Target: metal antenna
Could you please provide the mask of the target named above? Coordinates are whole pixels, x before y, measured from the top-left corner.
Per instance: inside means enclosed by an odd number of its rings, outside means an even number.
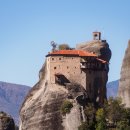
[[[55,51],[57,46],[57,44],[53,41],[51,41],[52,51]]]

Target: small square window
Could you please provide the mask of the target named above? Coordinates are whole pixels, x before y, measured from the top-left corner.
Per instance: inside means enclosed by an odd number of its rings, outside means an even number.
[[[56,67],[53,68],[56,69]]]
[[[58,59],[61,60],[61,58]]]
[[[51,59],[54,60],[54,58]]]

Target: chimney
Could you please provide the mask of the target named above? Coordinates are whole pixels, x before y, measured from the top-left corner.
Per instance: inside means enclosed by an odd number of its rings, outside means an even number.
[[[93,40],[101,40],[101,32],[93,32]]]

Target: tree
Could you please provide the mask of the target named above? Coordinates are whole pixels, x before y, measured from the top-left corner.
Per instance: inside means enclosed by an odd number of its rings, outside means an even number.
[[[113,97],[109,98],[108,102],[105,107],[106,114],[106,118],[110,121],[114,123],[112,124],[115,125],[117,124],[117,122],[124,120],[126,116],[126,114],[124,106],[121,101],[122,100],[118,98],[114,99],[112,98]]]
[[[59,50],[69,50],[70,49],[69,45],[65,43],[66,44],[60,44],[58,47]]]
[[[104,108],[99,108],[96,113],[96,122],[97,120],[96,130],[106,130],[106,126],[107,128],[106,124],[105,113],[103,109]]]
[[[89,124],[86,122],[82,122],[80,126],[79,125],[78,130],[95,130],[95,126],[94,122],[89,123]]]
[[[91,103],[87,103],[89,104],[85,107],[84,112],[87,119],[87,123],[89,124],[93,122],[95,122],[95,116],[96,110],[93,104]]]
[[[130,108],[126,108],[125,110],[126,114],[126,118],[128,122],[129,127],[130,125]]]
[[[116,130],[126,130],[126,129],[128,126],[128,122],[126,121],[120,121],[116,123],[118,124],[117,125]]]
[[[62,109],[60,109],[62,114],[64,115],[68,113],[70,113],[71,109],[73,106],[73,105],[70,101],[66,100],[62,103],[61,108]]]

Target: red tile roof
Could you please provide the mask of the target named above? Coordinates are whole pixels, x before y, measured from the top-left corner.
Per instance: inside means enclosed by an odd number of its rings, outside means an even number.
[[[105,63],[109,63],[108,62],[99,58],[97,58],[97,55],[93,53],[88,52],[83,50],[56,50],[58,51],[51,52],[46,56],[57,55],[72,55],[84,57],[89,57],[87,56],[92,57],[96,57],[97,60],[105,64]]]
[[[59,51],[55,51],[48,54],[47,56],[52,55],[75,55],[84,57],[87,56],[97,57],[98,56],[92,53],[81,50],[57,50]]]

